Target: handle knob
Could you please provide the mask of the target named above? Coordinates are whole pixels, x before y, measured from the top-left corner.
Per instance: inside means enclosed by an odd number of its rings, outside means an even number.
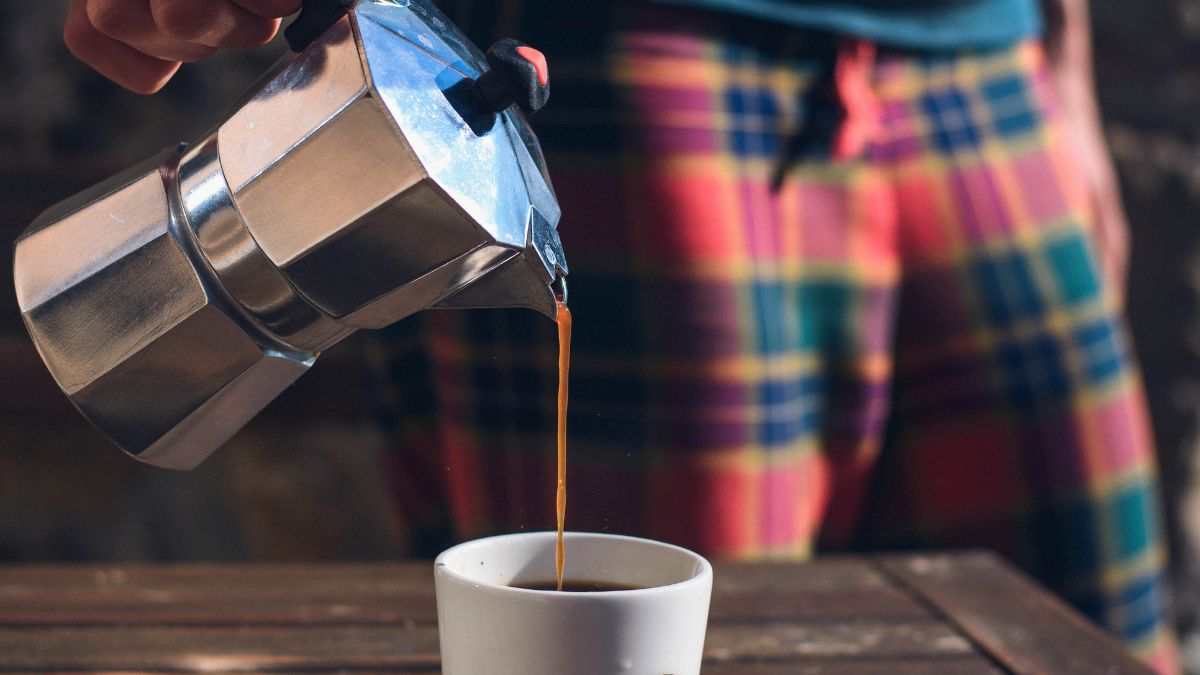
[[[492,69],[478,77],[476,86],[485,103],[496,112],[502,111],[514,103],[528,114],[533,114],[545,105],[549,97],[549,74],[545,56],[539,51],[515,39],[505,38],[496,42],[487,50],[486,58]]]

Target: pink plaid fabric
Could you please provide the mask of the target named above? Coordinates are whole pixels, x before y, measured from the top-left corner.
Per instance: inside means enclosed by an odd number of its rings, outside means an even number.
[[[731,558],[805,558],[818,549],[984,546],[1003,552],[1113,631],[1165,673],[1176,669],[1166,610],[1154,460],[1139,383],[1118,306],[1098,271],[1084,192],[1037,45],[990,52],[942,54],[884,50],[858,63],[850,86],[836,77],[837,39],[720,14],[602,3],[588,9],[538,7],[514,13],[497,30],[516,35],[547,53],[554,92],[550,107],[535,120],[564,210],[560,230],[571,264],[571,301],[576,327],[571,398],[568,528],[646,535]],[[396,440],[393,466],[401,515],[416,548],[502,531],[553,527],[555,327],[531,311],[433,312],[390,329],[376,351]],[[846,161],[830,161],[831,145],[844,130],[848,85],[870,99],[855,107],[862,137]],[[495,29],[495,15],[476,23]]]

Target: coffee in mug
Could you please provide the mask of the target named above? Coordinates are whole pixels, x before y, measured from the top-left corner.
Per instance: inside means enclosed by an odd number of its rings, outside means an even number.
[[[514,583],[511,587],[529,590],[573,592],[603,592],[636,590],[645,589],[647,586],[604,581],[578,580],[564,579],[561,583],[555,580]]]

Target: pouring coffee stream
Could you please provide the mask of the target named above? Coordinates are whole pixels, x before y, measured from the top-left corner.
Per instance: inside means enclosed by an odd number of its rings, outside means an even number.
[[[358,330],[381,328],[421,310],[439,308],[529,307],[557,320],[560,308],[553,286],[569,271],[556,228],[561,213],[536,139],[525,118],[547,101],[549,79],[541,53],[513,40],[500,41],[484,55],[428,0],[308,0],[287,34],[295,53],[282,60],[207,137],[171,150],[45,211],[17,240],[14,261],[16,292],[27,329],[56,382],[85,417],[129,455],[157,466],[188,470],[204,460],[315,362],[319,354]]]
[[[558,299],[558,315],[556,320],[558,331],[558,377],[556,443],[557,447],[556,510],[556,521],[557,531],[555,561],[557,591],[563,591],[565,555],[564,534],[566,505],[567,419],[570,351],[572,331],[572,315],[567,305],[567,289],[565,279],[562,279],[562,292]]]

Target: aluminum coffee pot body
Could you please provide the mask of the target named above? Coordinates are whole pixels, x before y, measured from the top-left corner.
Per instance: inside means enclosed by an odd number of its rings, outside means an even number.
[[[312,365],[318,354],[359,329],[382,327],[423,309],[522,306],[556,316],[554,285],[568,270],[555,227],[561,215],[535,138],[518,106],[534,111],[548,95],[547,66],[539,53],[514,41],[501,41],[484,56],[426,0],[307,3],[295,25],[309,32],[300,51],[280,64],[211,135],[160,156],[48,210],[17,239],[14,266],[17,296],[27,327],[55,380],[81,412],[125,451],[149,464],[189,469],[204,459]]]

